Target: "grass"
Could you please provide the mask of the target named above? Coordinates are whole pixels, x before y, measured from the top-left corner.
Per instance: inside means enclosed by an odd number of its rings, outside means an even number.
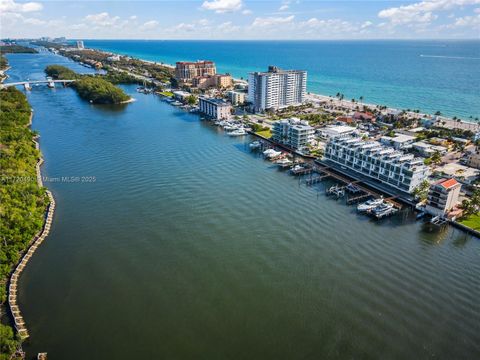
[[[266,138],[270,138],[272,136],[271,131],[270,129],[266,129],[268,130],[263,130],[255,133]]]
[[[480,214],[469,215],[466,219],[460,221],[461,224],[471,228],[475,230],[480,231]]]
[[[168,91],[164,91],[162,92],[158,93],[160,94],[168,97],[172,97],[173,95],[173,93]]]

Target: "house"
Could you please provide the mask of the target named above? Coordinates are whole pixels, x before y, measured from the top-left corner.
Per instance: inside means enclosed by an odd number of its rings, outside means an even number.
[[[460,193],[461,185],[458,181],[453,178],[447,179],[442,179],[434,183],[430,188],[428,193],[428,197],[427,204],[425,210],[428,213],[434,216],[443,216],[447,215],[450,210],[454,208],[458,201]]]
[[[396,133],[394,137],[383,136],[380,140],[382,144],[386,144],[385,145],[394,147],[396,149],[406,149],[411,148],[416,139],[416,137],[408,135]]]

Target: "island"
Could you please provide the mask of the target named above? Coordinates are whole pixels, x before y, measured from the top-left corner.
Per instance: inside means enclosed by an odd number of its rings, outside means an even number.
[[[71,86],[76,90],[80,97],[94,104],[119,104],[129,102],[131,99],[123,90],[114,85],[110,81],[106,80],[101,76],[81,75],[63,66],[57,65],[46,66],[45,73],[54,79],[61,80],[75,80]]]

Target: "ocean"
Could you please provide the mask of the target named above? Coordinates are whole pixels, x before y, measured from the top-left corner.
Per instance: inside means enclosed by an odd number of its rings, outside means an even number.
[[[463,41],[440,40],[436,41],[236,41],[188,41],[86,40],[85,46],[127,55],[143,59],[173,64],[177,61],[205,59],[216,61],[218,72],[227,72],[238,78],[247,78],[248,72],[255,71],[265,71],[269,65],[275,65],[287,69],[300,69],[308,71],[308,91],[333,96],[339,92],[344,94],[346,99],[363,97],[363,102],[385,105],[401,109],[418,109],[423,112],[432,113],[439,111],[445,115],[473,121],[480,116],[480,41],[473,40]]]

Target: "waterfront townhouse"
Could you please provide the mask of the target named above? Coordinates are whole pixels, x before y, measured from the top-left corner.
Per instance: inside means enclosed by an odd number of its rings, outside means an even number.
[[[286,145],[297,150],[301,150],[311,143],[314,138],[314,133],[315,131],[313,127],[309,126],[308,122],[295,118],[291,118],[277,121],[273,123],[272,132],[272,140],[278,143]]]
[[[360,138],[348,137],[331,139],[327,144],[325,151],[325,159],[361,174],[380,181],[387,185],[407,193],[411,193],[429,174],[429,168],[423,164],[423,158],[415,158],[413,154],[406,154],[393,148],[385,146],[376,141],[364,141]]]
[[[204,114],[211,118],[218,120],[223,119],[227,119],[230,117],[232,108],[230,104],[221,99],[210,98],[204,97],[199,97],[199,111]]]
[[[300,70],[282,70],[274,66],[269,66],[268,72],[254,72],[249,74],[248,87],[248,100],[251,104],[254,112],[263,112],[270,109],[276,110],[285,107],[299,105],[305,101],[306,92],[307,72]]]
[[[452,178],[450,179],[442,179],[434,183],[430,188],[428,194],[428,198],[426,207],[425,211],[434,216],[445,216],[458,202],[459,197],[461,188],[461,184],[457,181]]]

